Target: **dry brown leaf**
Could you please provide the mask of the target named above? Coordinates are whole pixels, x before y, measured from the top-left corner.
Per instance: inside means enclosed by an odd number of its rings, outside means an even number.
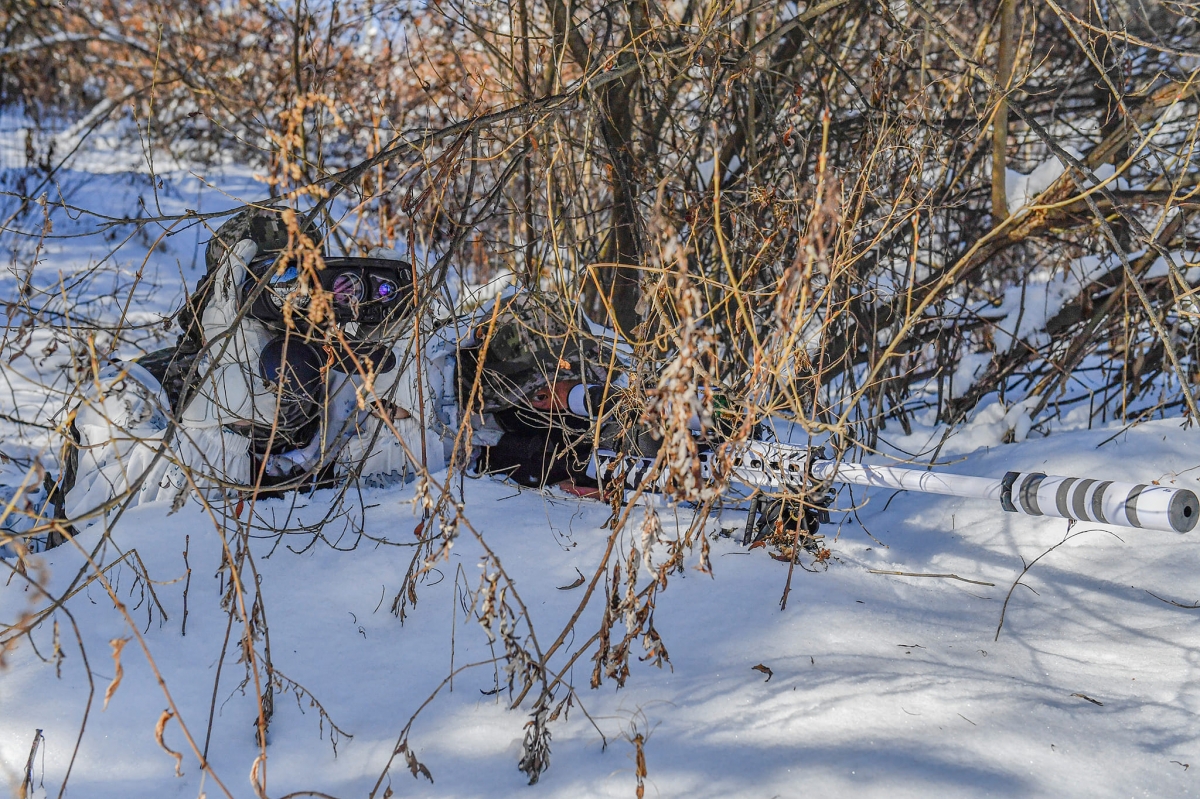
[[[260,753],[255,759],[252,765],[250,776],[250,780],[254,790],[255,796],[259,799],[267,799],[262,782],[259,776],[260,770],[260,766],[265,764],[266,757],[265,753]]]
[[[580,586],[585,582],[585,576],[576,567],[577,574],[579,575],[577,580],[568,585],[556,587],[560,590],[571,590]]]
[[[758,671],[766,675],[766,680],[763,682],[769,682],[773,674],[773,670],[761,663],[751,667],[754,670]]]
[[[636,793],[637,799],[643,799],[644,795],[644,781],[647,775],[644,747],[645,740],[642,734],[639,733],[634,736],[633,741],[636,752],[636,769],[635,774],[637,782]]]
[[[155,730],[155,737],[156,741],[163,750],[175,759],[175,772],[177,777],[183,777],[181,767],[183,758],[182,754],[171,749],[165,744],[164,737],[165,727],[174,714],[170,709],[164,710],[157,723]]]
[[[424,764],[420,763],[413,752],[405,746],[404,753],[407,766],[415,779],[419,776],[423,776],[429,780],[432,784],[434,781],[430,772]]]
[[[103,709],[106,710],[110,699],[114,695],[122,680],[123,676],[123,668],[121,662],[121,654],[124,647],[130,639],[128,638],[115,638],[110,640],[110,645],[112,648],[112,656],[115,666],[114,676],[106,689],[104,697]]]

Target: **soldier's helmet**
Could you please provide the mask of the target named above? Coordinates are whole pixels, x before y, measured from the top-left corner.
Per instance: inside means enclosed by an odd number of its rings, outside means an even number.
[[[207,271],[212,273],[232,248],[240,241],[249,239],[257,245],[259,257],[286,250],[289,242],[289,231],[283,219],[283,208],[275,206],[261,206],[248,208],[236,214],[224,222],[215,232],[208,243],[205,254]],[[314,220],[309,220],[298,214],[303,234],[320,248],[322,241],[321,230]]]
[[[483,413],[527,406],[538,389],[560,381],[602,384],[607,382],[607,371],[610,361],[605,344],[596,337],[577,315],[577,305],[549,292],[519,292],[499,300],[501,307],[494,315],[488,312],[480,313],[473,335],[476,345],[462,352],[460,377],[466,381],[466,389],[470,389],[477,367],[482,366],[480,381]],[[487,342],[484,364],[476,364],[485,338]]]

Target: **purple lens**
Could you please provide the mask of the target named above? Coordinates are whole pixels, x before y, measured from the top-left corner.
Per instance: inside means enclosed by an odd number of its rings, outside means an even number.
[[[396,289],[396,285],[386,280],[379,280],[376,292],[378,300],[383,301],[389,300]]]
[[[334,302],[339,305],[352,306],[356,305],[362,301],[364,294],[364,289],[362,281],[358,276],[351,273],[345,273],[337,276],[333,282],[332,291]]]

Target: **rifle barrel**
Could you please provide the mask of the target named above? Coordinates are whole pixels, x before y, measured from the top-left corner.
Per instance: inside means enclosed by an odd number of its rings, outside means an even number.
[[[875,466],[858,463],[839,463],[827,460],[817,460],[812,464],[812,475],[820,481],[832,481],[857,485],[990,500],[999,500],[1002,492],[1002,480],[972,476],[949,474],[901,467]]]
[[[1184,533],[1191,531],[1200,519],[1200,503],[1193,491],[1162,486],[1009,471],[1002,480],[895,467],[815,461],[812,468],[813,477],[821,480],[999,501],[1004,510],[1036,516],[1042,515],[1145,529]]]
[[[1145,529],[1184,533],[1193,530],[1200,519],[1200,501],[1192,490],[1153,485],[1010,471],[1001,479],[945,473],[897,466],[879,466],[809,458],[809,448],[787,444],[753,441],[738,449],[732,459],[734,477],[750,486],[785,488],[799,488],[806,470],[816,481],[998,501],[1005,511],[1037,516],[1042,515]]]
[[[851,484],[869,487],[930,493],[998,502],[1004,511],[1036,516],[1049,516],[1114,525],[1181,533],[1191,532],[1200,520],[1200,501],[1192,490],[1153,485],[1010,471],[1002,479],[953,474],[898,466],[879,466],[827,460],[819,449],[775,442],[751,441],[737,445],[718,459],[731,468],[730,478],[747,486],[793,493],[802,491],[806,482]],[[635,488],[651,473],[655,462],[653,458],[624,456],[607,449],[594,453],[588,474],[603,482],[622,472],[626,487]],[[702,478],[713,477],[714,453],[701,454]]]

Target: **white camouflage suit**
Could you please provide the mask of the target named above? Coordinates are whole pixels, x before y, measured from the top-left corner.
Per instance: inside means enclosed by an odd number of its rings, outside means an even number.
[[[177,502],[196,489],[209,497],[256,484],[258,468],[268,476],[282,478],[331,466],[336,476],[386,480],[409,479],[423,467],[432,473],[444,467],[443,441],[436,431],[445,429],[444,398],[450,394],[452,347],[445,339],[424,335],[421,369],[412,355],[412,316],[402,321],[408,331],[366,331],[380,341],[392,341],[397,367],[373,377],[373,390],[364,390],[364,376],[325,369],[325,400],[320,409],[320,429],[305,446],[272,454],[256,465],[249,438],[231,430],[242,422],[270,426],[276,417],[277,389],[260,375],[256,366],[264,345],[278,334],[243,313],[241,291],[258,246],[247,238],[236,243],[221,261],[200,320],[208,350],[197,363],[198,386],[170,434],[170,408],[160,382],[136,363],[114,362],[103,365],[84,390],[73,417],[80,442],[75,485],[66,493],[66,518],[84,526],[106,515],[101,508],[161,500]],[[388,400],[393,411],[390,428],[371,409],[376,399]],[[370,258],[399,258],[392,250],[373,250]],[[418,391],[418,373],[425,385]],[[422,418],[426,425],[423,447]]]

